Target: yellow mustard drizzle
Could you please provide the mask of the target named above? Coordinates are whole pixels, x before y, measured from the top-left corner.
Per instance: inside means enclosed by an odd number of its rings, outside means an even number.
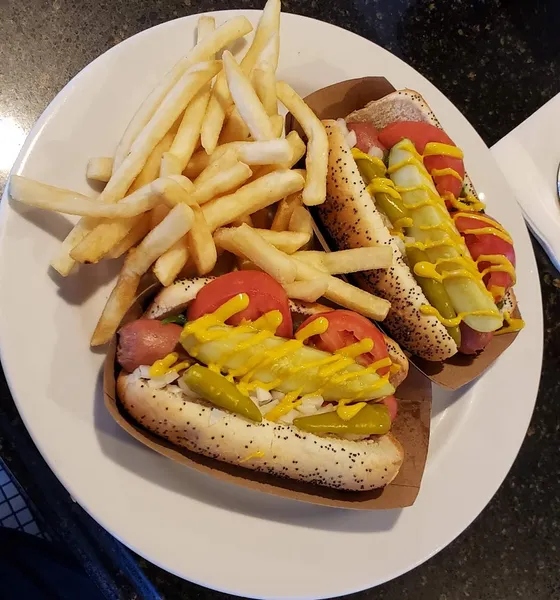
[[[365,160],[369,161],[372,165],[384,170],[385,166],[384,162],[379,158],[365,153],[354,146],[351,151],[352,155],[355,160]]]
[[[487,255],[479,255],[476,261],[477,264],[486,262],[490,263],[490,266],[484,269],[481,273],[482,277],[489,273],[500,271],[508,273],[511,277],[514,285],[516,281],[516,275],[514,266],[508,258],[500,254],[491,254]]]
[[[384,193],[396,199],[400,199],[401,197],[399,192],[395,188],[395,184],[390,179],[382,177],[375,177],[367,187],[366,191],[371,194]]]
[[[274,422],[278,421],[278,419],[287,414],[292,410],[302,404],[302,400],[297,398],[301,395],[301,388],[285,395],[278,405],[273,408],[264,415],[266,419]]]
[[[178,353],[172,352],[161,359],[155,361],[149,369],[149,373],[150,377],[158,377],[163,376],[169,372],[172,365],[175,364],[178,359]]]
[[[251,323],[252,327],[256,329],[268,331],[275,335],[278,328],[281,324],[283,319],[280,310],[273,310],[266,313]]]
[[[424,157],[429,156],[439,155],[444,156],[448,156],[459,159],[463,159],[464,156],[462,150],[456,146],[435,142],[430,142],[426,144],[423,154]]]
[[[295,339],[303,342],[304,341],[316,335],[322,334],[326,332],[329,326],[329,320],[323,317],[318,317],[301,330],[296,333]]]
[[[181,340],[191,335],[200,343],[226,338],[231,335],[245,332],[254,334],[246,340],[237,344],[230,352],[224,354],[219,361],[208,365],[210,369],[220,373],[225,369],[225,365],[232,356],[257,344],[272,336],[282,320],[280,311],[271,311],[265,314],[254,322],[248,322],[227,330],[209,331],[212,327],[223,324],[232,316],[248,307],[249,299],[246,294],[238,294],[222,305],[219,309],[185,325],[181,334]],[[299,350],[307,339],[325,332],[328,328],[328,319],[320,316],[296,334],[296,339],[289,339],[264,353],[253,356],[247,363],[237,369],[230,369],[225,378],[231,381],[238,377],[237,387],[245,395],[259,387],[268,391],[278,386],[282,382],[277,379],[267,383],[254,379],[256,372]],[[374,344],[371,339],[367,338],[320,359],[292,367],[290,371],[290,376],[308,368],[319,368],[319,376],[329,380],[326,385],[336,385],[368,373],[376,373],[378,369],[393,365],[390,356],[375,362],[367,367],[340,373],[352,365],[356,364],[355,357],[372,350]],[[281,402],[266,414],[265,418],[275,421],[301,404],[301,388],[285,395]],[[389,382],[389,377],[385,376],[360,391],[353,400],[365,398]],[[188,351],[194,356],[193,351],[198,349],[196,344]],[[321,395],[321,389],[307,396]]]
[[[164,357],[163,359],[157,360],[150,366],[149,375],[153,378],[163,376],[171,372],[178,372],[187,368],[191,365],[191,362],[187,360],[176,363],[179,355],[175,352],[172,352]]]
[[[517,332],[524,328],[525,324],[524,320],[519,318],[511,318],[509,311],[504,311],[503,316],[505,321],[507,325],[495,332],[495,335],[499,335],[507,333]]]
[[[467,194],[463,197],[457,199],[451,192],[446,192],[443,197],[454,209],[465,212],[474,213],[478,213],[486,208],[485,204],[472,194]]]
[[[496,312],[491,310],[477,310],[466,312],[459,312],[456,317],[448,319],[443,317],[436,308],[429,305],[422,305],[419,309],[421,313],[437,317],[445,327],[456,327],[468,316],[487,316],[492,317],[496,316]]]
[[[245,457],[239,461],[241,463],[246,462],[253,459],[259,459],[264,458],[265,454],[264,451],[258,450],[254,452],[253,452]]]
[[[429,172],[432,178],[446,176],[451,176],[457,179],[462,182],[463,178],[457,171],[451,168],[444,168],[442,169],[433,169]]]
[[[347,405],[352,400],[343,399],[338,402],[336,410],[338,416],[344,421],[349,421],[359,413],[366,404],[365,402],[360,402],[355,404]]]

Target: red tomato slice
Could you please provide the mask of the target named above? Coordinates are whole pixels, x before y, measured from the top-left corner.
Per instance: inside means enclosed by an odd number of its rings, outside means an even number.
[[[473,234],[475,233],[464,234],[463,232],[467,230],[475,230],[485,227],[492,226],[487,223],[478,219],[465,216],[456,217],[455,221],[457,228],[464,238],[468,249],[473,259],[477,260],[481,254],[493,254],[502,255],[509,259],[514,267],[516,263],[515,251],[512,245],[499,237],[491,234]],[[485,275],[484,280],[488,290],[492,290],[492,288],[503,288],[506,292],[513,284],[513,280],[509,273],[501,271],[496,271]],[[481,272],[485,269],[490,266],[490,262],[479,262],[478,267]],[[497,221],[486,214],[484,216],[493,220],[499,225]],[[503,296],[496,296],[496,301],[500,301]]]
[[[389,124],[379,133],[379,140],[386,148],[391,148],[403,139],[410,139],[419,153],[423,154],[426,144],[430,142],[436,142],[454,146],[456,145],[445,132],[434,125],[425,122],[403,121]],[[443,155],[437,156],[428,156],[424,158],[424,165],[429,172],[435,169],[441,169],[450,168],[454,170],[464,179],[465,173],[463,160]],[[442,197],[445,193],[451,193],[457,198],[460,194],[462,189],[462,181],[450,175],[434,177],[436,188]]]
[[[363,152],[368,153],[372,146],[379,148],[385,155],[387,148],[378,140],[378,132],[376,128],[372,123],[366,122],[350,122],[346,124],[348,129],[355,132],[357,140],[356,147]]]
[[[244,293],[249,296],[249,305],[246,309],[230,318],[227,323],[234,326],[245,320],[254,321],[267,312],[278,309],[282,314],[283,320],[276,334],[282,337],[291,338],[293,334],[293,327],[288,298],[285,291],[279,283],[269,275],[263,272],[246,270],[228,273],[213,280],[203,287],[189,307],[188,312],[188,320],[194,320],[205,314],[213,312],[237,294]]]
[[[310,344],[321,350],[332,353],[340,349],[366,338],[372,339],[374,343],[372,351],[361,355],[356,358],[357,362],[365,366],[389,356],[383,335],[376,326],[364,317],[354,312],[346,310],[334,310],[332,311],[311,316],[301,324],[296,333],[320,316],[329,320],[329,326],[326,332],[320,335],[314,336],[308,340]],[[389,372],[389,367],[385,367],[378,370],[379,375],[384,375]]]

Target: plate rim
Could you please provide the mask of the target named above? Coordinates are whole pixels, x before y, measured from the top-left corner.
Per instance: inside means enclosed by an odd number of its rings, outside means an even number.
[[[148,36],[154,29],[164,28],[173,22],[193,20],[200,14],[233,16],[242,14],[251,18],[262,11],[252,9],[248,10],[238,9],[234,10],[205,11],[187,15],[165,22],[144,30],[110,48],[90,62],[65,85],[48,104],[31,129],[17,158],[9,174],[0,205],[0,246],[4,241],[4,234],[7,221],[9,179],[12,174],[17,172],[26,161],[56,107],[63,102],[68,94],[93,67],[99,61],[107,54],[119,47],[143,36]],[[484,509],[493,497],[507,476],[522,446],[525,437],[522,437],[515,453],[508,460],[509,465],[500,480],[492,484],[493,490],[484,502],[482,507],[471,518],[454,529],[451,536],[447,535],[444,543],[435,547],[416,562],[400,569],[395,570],[372,585],[380,585],[415,568],[439,552],[465,530]],[[73,498],[71,482],[66,481],[64,476],[41,449],[41,444],[35,437],[22,408],[23,404],[16,396],[10,372],[4,367],[4,372],[11,395],[29,434],[42,456],[56,476]],[[76,501],[91,517],[125,545],[155,564],[183,579],[184,575],[159,562],[151,556],[120,537],[117,532],[103,524],[104,519],[97,518],[89,508],[87,501],[76,497]],[[373,45],[377,52],[391,54],[386,49],[353,32],[327,22],[297,14],[283,11],[284,16],[289,15],[294,18],[307,20],[324,27],[337,29],[344,35],[349,34]],[[247,595],[247,592],[233,590],[215,586],[208,582],[189,577],[189,580],[215,590],[236,595]],[[542,302],[539,278],[537,292],[539,303],[538,325],[542,334],[543,323]],[[526,420],[525,431],[531,419],[538,393],[538,381]],[[419,75],[442,96],[452,104],[443,93],[427,80],[415,69],[397,57],[395,58]],[[5,356],[8,352],[0,342],[0,361],[6,366]],[[536,263],[527,232],[525,233],[531,253],[530,261],[536,270]],[[367,589],[361,586],[337,593],[344,595]],[[539,348],[540,373],[542,367],[543,343],[541,334]],[[327,599],[329,595],[312,596]],[[480,137],[470,122],[469,127]],[[260,598],[265,596],[248,595],[248,597]],[[273,594],[266,598],[277,598]],[[521,214],[519,207],[517,211]],[[299,596],[289,596],[295,598]]]

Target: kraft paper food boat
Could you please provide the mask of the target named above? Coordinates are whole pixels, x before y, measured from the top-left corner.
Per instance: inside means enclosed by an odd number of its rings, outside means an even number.
[[[370,101],[379,99],[397,90],[383,77],[364,77],[337,83],[317,91],[306,97],[305,101],[321,119],[332,119],[343,118],[355,110],[362,108]],[[407,354],[411,362],[436,384],[448,389],[455,390],[472,381],[482,374],[513,342],[518,334],[512,333],[494,337],[482,353],[474,357],[463,355],[457,355],[443,362],[432,362]],[[334,246],[327,233],[321,226],[318,218],[314,215],[316,234],[325,250],[333,250]],[[296,129],[304,137],[302,130],[289,114],[286,120],[286,130]],[[511,317],[521,318],[517,307]],[[384,323],[380,323],[381,329]]]
[[[172,444],[146,430],[128,415],[116,397],[116,377],[118,373],[115,357],[117,341],[116,336],[110,345],[104,365],[104,399],[106,408],[117,423],[139,442],[161,454],[186,466],[225,482],[278,496],[315,504],[348,509],[370,510],[403,508],[413,504],[418,494],[428,451],[431,407],[431,383],[419,372],[412,368],[408,377],[398,389],[396,395],[399,399],[399,414],[392,431],[405,449],[404,464],[395,480],[383,489],[369,492],[343,492],[319,486],[271,476],[228,464],[196,454]],[[140,317],[150,298],[155,294],[157,286],[151,286],[141,294],[124,319],[123,324]]]

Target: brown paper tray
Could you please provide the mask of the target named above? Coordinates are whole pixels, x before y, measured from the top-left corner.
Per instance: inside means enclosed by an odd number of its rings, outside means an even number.
[[[380,99],[396,90],[385,77],[363,77],[337,83],[317,91],[306,97],[305,101],[321,119],[330,119],[343,118],[355,110],[362,108],[370,101]],[[494,337],[482,353],[476,356],[457,355],[443,362],[431,362],[408,354],[410,361],[433,382],[442,387],[453,390],[458,389],[472,381],[482,374],[515,340],[517,332]],[[321,225],[319,219],[314,215],[316,234],[325,250],[332,250],[334,245]],[[289,114],[286,120],[286,132],[295,129],[304,138],[303,131]],[[517,307],[512,316],[516,318],[521,318]]]
[[[126,413],[116,396],[116,377],[118,373],[115,366],[116,337],[110,345],[104,366],[104,399],[106,408],[117,423],[138,441],[153,450],[184,465],[223,481],[278,496],[315,504],[349,509],[370,510],[402,508],[412,505],[418,494],[428,451],[431,409],[431,384],[421,373],[413,369],[406,380],[398,389],[396,394],[399,399],[399,415],[392,431],[404,448],[405,454],[404,464],[395,480],[383,489],[366,492],[343,492],[324,487],[271,476],[228,464],[196,454],[172,444],[143,428]],[[148,299],[153,293],[153,288],[145,291],[123,320],[123,324],[140,316]]]

